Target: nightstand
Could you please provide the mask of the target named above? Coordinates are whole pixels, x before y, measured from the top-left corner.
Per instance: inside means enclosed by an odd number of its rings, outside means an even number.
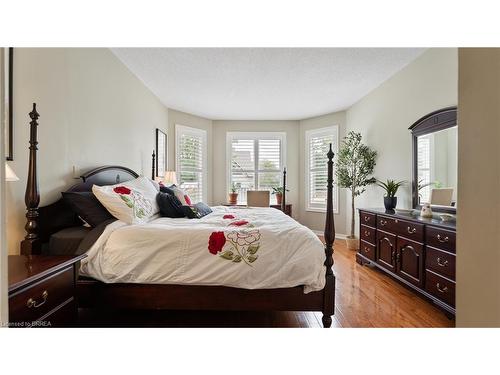
[[[9,327],[70,327],[76,325],[77,315],[76,290],[76,280],[78,273],[79,261],[87,255],[69,256],[51,256],[37,255],[29,256],[15,255],[8,257],[9,301]]]
[[[284,213],[289,216],[291,217],[292,215],[292,204],[286,204]],[[271,205],[270,207],[281,210],[282,212],[282,208],[281,205]]]

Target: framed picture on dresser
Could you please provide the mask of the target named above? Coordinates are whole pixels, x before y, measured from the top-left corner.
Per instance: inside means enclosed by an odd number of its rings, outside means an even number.
[[[4,52],[4,62],[2,67],[5,79],[4,80],[4,98],[5,117],[4,115],[5,123],[5,132],[4,136],[6,160],[13,161],[13,47],[3,48]]]
[[[165,173],[167,164],[167,154],[168,156],[167,149],[168,146],[167,141],[167,134],[161,130],[157,128],[156,131],[156,177],[163,177]]]

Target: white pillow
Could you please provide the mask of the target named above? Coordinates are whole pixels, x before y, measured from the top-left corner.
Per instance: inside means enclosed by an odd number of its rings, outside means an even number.
[[[159,208],[156,201],[157,190],[148,178],[141,176],[136,179],[122,183],[106,186],[101,186],[93,185],[92,190],[95,196],[108,211],[116,218],[130,224],[139,224],[147,222],[152,216],[159,212]]]

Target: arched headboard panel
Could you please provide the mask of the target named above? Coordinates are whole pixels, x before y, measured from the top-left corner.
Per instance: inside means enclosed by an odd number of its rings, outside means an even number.
[[[137,178],[139,175],[131,169],[120,166],[103,166],[91,170],[80,176],[83,181],[68,189],[68,191],[77,191],[81,192],[86,191],[91,191],[93,185],[103,186],[104,185],[113,185],[122,182],[128,181]]]

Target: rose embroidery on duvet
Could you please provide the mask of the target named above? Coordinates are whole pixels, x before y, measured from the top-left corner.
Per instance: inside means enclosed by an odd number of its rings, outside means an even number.
[[[152,205],[149,199],[145,198],[144,195],[139,192],[131,190],[131,189],[124,186],[118,186],[113,189],[114,192],[117,193],[127,206],[133,210],[133,216],[137,218],[141,219],[152,214]]]
[[[255,229],[252,230],[244,229],[237,231],[233,231],[226,234],[223,232],[214,232],[210,235],[208,249],[211,254],[215,255],[220,252],[222,253],[219,256],[223,259],[238,263],[243,262],[249,266],[258,259],[257,251],[260,249],[260,242],[261,235],[259,230]]]
[[[226,238],[225,237],[224,232],[214,232],[210,235],[208,248],[210,253],[214,255],[221,251],[224,246],[226,242]]]
[[[227,214],[223,216],[223,219],[234,219],[235,217],[235,216],[231,214]]]

